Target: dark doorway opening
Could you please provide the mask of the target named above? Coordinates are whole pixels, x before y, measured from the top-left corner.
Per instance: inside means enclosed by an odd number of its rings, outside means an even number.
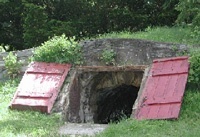
[[[117,122],[125,118],[129,118],[134,115],[135,111],[135,105],[137,104],[136,100],[138,100],[138,96],[140,96],[139,90],[142,82],[144,71],[147,66],[117,66],[119,67],[113,66],[98,66],[94,67],[86,66],[78,67],[74,76],[72,85],[71,85],[69,93],[68,105],[66,105],[66,118],[68,122],[81,123],[91,123],[106,124],[112,122]]]
[[[132,85],[126,85],[124,84],[120,86],[115,88],[104,88],[99,90],[97,96],[97,119],[96,123],[105,124],[112,122],[118,122],[122,119],[127,118],[129,118],[132,112],[132,108],[135,101],[138,95],[139,88]]]

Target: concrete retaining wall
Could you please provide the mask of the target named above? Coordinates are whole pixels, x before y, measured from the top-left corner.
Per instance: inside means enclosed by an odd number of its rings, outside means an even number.
[[[132,39],[98,39],[94,40],[80,41],[81,46],[82,44],[83,56],[84,65],[87,66],[102,66],[107,65],[101,59],[102,52],[108,47],[110,47],[116,51],[117,55],[115,58],[115,65],[147,65],[151,64],[152,60],[156,58],[172,57],[177,55],[175,54],[182,51],[186,51],[188,50],[187,45],[158,42],[154,42],[146,40]],[[28,63],[28,58],[33,55],[32,51],[35,49],[26,49],[28,50],[16,51],[13,53],[17,55],[18,59],[23,61],[23,65],[22,74],[25,70]],[[0,53],[0,80],[4,80],[3,76],[6,72],[3,57],[7,56],[9,54],[6,52],[4,53]]]

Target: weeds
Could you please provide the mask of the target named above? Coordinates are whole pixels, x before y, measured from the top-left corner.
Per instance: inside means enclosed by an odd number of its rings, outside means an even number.
[[[7,74],[9,78],[16,78],[20,72],[22,67],[22,62],[17,60],[17,56],[15,55],[11,52],[9,52],[8,56],[4,57],[3,59],[5,62],[5,67],[7,71]]]
[[[110,46],[109,48],[104,49],[101,55],[101,60],[104,61],[105,64],[108,65],[114,65],[115,64],[115,60],[116,52],[114,50],[114,48],[113,50]]]

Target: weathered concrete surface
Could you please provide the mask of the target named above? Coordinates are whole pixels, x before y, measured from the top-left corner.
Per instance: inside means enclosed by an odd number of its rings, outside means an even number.
[[[94,135],[99,133],[103,131],[104,129],[108,127],[108,125],[104,124],[91,124],[89,123],[85,124],[81,124],[67,123],[67,124],[61,127],[59,131],[59,134],[62,135],[80,136],[86,135],[90,136],[94,136]]]
[[[103,51],[107,47],[111,47],[116,51],[117,55],[115,59],[117,65],[147,65],[151,64],[152,60],[157,58],[172,57],[176,56],[176,53],[183,51],[187,51],[188,50],[187,45],[159,42],[155,42],[146,40],[134,39],[98,39],[94,40],[82,41],[80,42],[83,47],[83,55],[85,63],[84,65],[93,66],[97,66],[95,65],[102,66],[106,64],[100,59],[100,58]]]
[[[136,99],[133,106],[132,111],[131,117],[134,118],[135,114],[136,114],[136,110],[138,106],[140,98],[144,89],[145,85],[146,82],[148,77],[151,66],[151,64],[149,67],[145,69],[143,76],[142,81],[140,85],[140,87],[137,98]]]
[[[69,98],[69,92],[73,85],[72,79],[73,80],[75,76],[75,72],[73,68],[72,67],[66,78],[62,87],[62,88],[59,93],[54,104],[54,107],[52,108],[52,112],[60,113],[63,114],[63,113],[68,107],[70,99]]]

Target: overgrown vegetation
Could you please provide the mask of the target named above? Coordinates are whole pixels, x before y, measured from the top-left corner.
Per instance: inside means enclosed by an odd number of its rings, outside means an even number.
[[[104,49],[101,55],[100,59],[104,61],[103,62],[107,65],[114,65],[115,63],[115,59],[116,53],[114,49],[110,47],[109,47],[105,49]]]
[[[22,67],[22,62],[17,60],[17,56],[15,55],[11,52],[9,52],[8,56],[4,57],[3,59],[5,63],[5,67],[7,72],[8,77],[11,78],[16,78],[20,72]]]
[[[33,61],[38,61],[45,62],[50,63],[48,62],[64,63],[81,64],[82,62],[81,60],[82,56],[81,52],[81,48],[78,42],[75,41],[75,38],[72,38],[68,39],[64,34],[61,36],[55,36],[49,40],[43,43],[40,47],[35,50],[33,58]]]
[[[49,39],[47,38],[56,35],[61,35],[65,33],[67,37],[77,36],[75,37],[79,39],[87,37],[91,37],[97,34],[101,34],[114,31],[124,31],[122,30],[137,31],[145,28],[148,26],[154,26],[173,25],[179,13],[175,10],[175,6],[179,0],[172,0],[168,1],[164,0],[136,0],[132,1],[128,0],[124,1],[118,0],[58,0],[15,0],[17,1],[9,0],[0,0],[0,43],[11,45],[9,50],[19,50],[38,46],[45,41]]]
[[[190,67],[188,79],[188,84],[190,87],[191,88],[200,90],[200,83],[199,85],[200,81],[200,48],[195,47],[191,47],[189,50],[189,53],[185,53],[185,55],[189,55],[190,57],[189,56]]]

